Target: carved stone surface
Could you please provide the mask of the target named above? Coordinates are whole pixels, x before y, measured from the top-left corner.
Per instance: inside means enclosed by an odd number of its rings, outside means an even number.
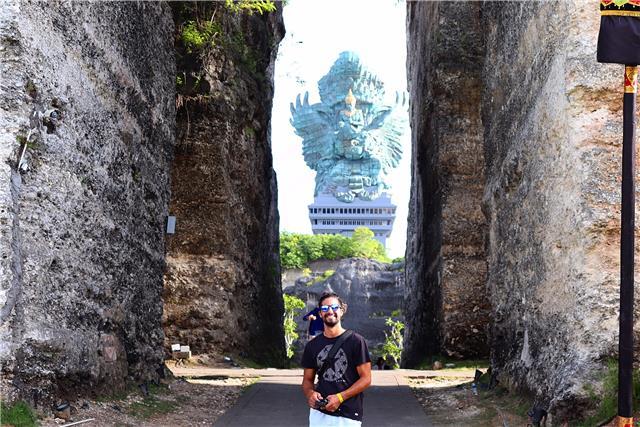
[[[484,187],[483,132],[480,114],[481,84],[482,36],[479,24],[479,3],[459,4],[432,2],[410,2],[408,6],[413,18],[409,23],[409,83],[412,105],[411,111],[413,147],[413,181],[409,214],[407,248],[407,325],[404,363],[408,366],[418,365],[427,355],[441,352],[456,357],[488,356],[489,300],[485,291],[486,279],[485,239],[486,220],[480,209]],[[434,19],[440,20],[437,26],[431,25]]]
[[[173,24],[168,6],[158,3],[5,2],[0,6],[0,49],[3,61],[0,70],[0,298],[0,364],[2,368],[3,396],[20,396],[41,405],[54,395],[69,397],[122,390],[126,380],[145,381],[156,377],[163,360],[161,318],[162,273],[164,269],[164,224],[167,213],[169,170],[172,155],[175,120],[175,71],[173,57]]]
[[[199,73],[198,93],[189,92],[189,88],[181,89],[180,98],[182,104],[177,113],[178,134],[175,160],[172,170],[172,195],[170,209],[177,219],[176,233],[168,239],[167,269],[165,277],[163,322],[166,336],[165,351],[174,343],[189,345],[194,354],[241,354],[259,362],[273,366],[281,365],[285,359],[282,323],[283,304],[281,295],[276,177],[272,167],[269,135],[273,88],[272,77],[277,45],[284,32],[281,10],[263,15],[235,14],[228,12],[223,2],[198,3],[203,19],[217,18],[231,43],[216,42],[200,55],[189,56],[180,50],[179,72],[192,79],[189,73]],[[238,51],[237,40],[242,40],[243,51]],[[175,3],[174,8],[187,4]]]
[[[489,220],[488,265],[488,289],[491,295],[494,317],[492,332],[492,362],[499,379],[508,386],[532,390],[540,402],[548,405],[558,420],[583,412],[577,407],[591,404],[585,384],[602,378],[603,359],[617,352],[617,330],[619,253],[619,175],[623,70],[619,67],[596,64],[595,59],[599,16],[575,0],[559,10],[546,3],[486,5],[483,11],[483,28],[493,29],[486,34],[485,89],[482,106],[485,128],[487,181],[484,208]]]
[[[467,269],[483,273],[471,263],[447,263],[447,199],[443,196],[433,200],[423,196],[429,188],[442,193],[459,178],[449,172],[444,142],[451,122],[438,111],[454,104],[438,95],[458,81],[459,92],[467,95],[469,106],[454,111],[463,126],[480,126],[484,151],[462,151],[460,162],[485,161],[482,210],[486,218],[486,253],[487,289],[484,297],[490,301],[492,322],[490,331],[491,363],[495,377],[502,385],[533,394],[538,404],[549,409],[558,423],[585,413],[583,408],[590,405],[586,384],[602,381],[605,358],[616,354],[619,230],[619,175],[623,68],[595,63],[598,14],[576,2],[565,3],[560,10],[550,3],[528,2],[462,3],[443,7],[443,3],[414,2],[409,4],[410,72],[414,133],[414,194],[412,198],[407,259],[408,315],[413,326],[407,333],[407,361],[435,348],[445,348],[447,309],[447,275],[463,273]],[[482,65],[482,69],[466,65],[464,78],[449,81],[458,63]],[[453,212],[478,212],[477,197],[472,205],[449,205]],[[477,235],[470,232],[471,254],[477,247]],[[427,99],[432,101],[424,115],[421,110]],[[478,39],[484,39],[484,50],[478,51]],[[481,288],[471,286],[468,292],[477,293]],[[457,288],[456,293],[464,297],[465,289]],[[478,108],[483,121],[477,122]]]

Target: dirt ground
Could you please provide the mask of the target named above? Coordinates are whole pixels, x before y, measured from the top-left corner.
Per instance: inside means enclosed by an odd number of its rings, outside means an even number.
[[[71,419],[67,420],[56,418],[51,413],[40,419],[40,426],[63,426],[68,423],[93,419],[85,425],[102,427],[113,426],[127,427],[140,426],[146,427],[211,426],[254,383],[259,379],[255,369],[239,369],[236,375],[210,375],[204,378],[194,379],[212,368],[229,368],[228,363],[205,367],[202,362],[176,368],[170,361],[168,366],[176,376],[162,382],[159,386],[151,386],[147,397],[138,389],[131,389],[127,395],[95,401],[80,401],[72,403]],[[531,403],[512,395],[501,389],[491,390],[479,389],[475,395],[471,386],[474,370],[444,370],[438,371],[407,371],[407,379],[415,394],[434,426],[491,426],[508,427],[529,425],[526,413]]]
[[[413,377],[409,376],[408,380],[417,398],[434,426],[466,426],[471,427],[490,426],[502,427],[527,426],[529,422],[526,412],[530,409],[530,402],[511,395],[502,389],[491,390],[479,389],[475,395],[471,386],[473,373],[459,371],[460,377],[454,377],[455,373],[443,371],[443,376],[429,376]]]
[[[115,427],[165,427],[210,426],[259,378],[229,378],[223,377],[203,379],[191,379],[183,377],[176,377],[162,382],[159,386],[149,386],[149,396],[145,397],[139,389],[132,390],[125,396],[96,401],[81,401],[72,403],[71,419],[65,421],[51,415],[39,421],[43,427],[60,426],[68,423],[92,419],[86,426]]]

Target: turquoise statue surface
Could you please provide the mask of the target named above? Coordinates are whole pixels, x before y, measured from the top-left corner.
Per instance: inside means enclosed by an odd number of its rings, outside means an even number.
[[[377,199],[382,191],[390,188],[386,178],[391,170],[397,166],[402,155],[401,138],[407,127],[406,95],[396,93],[394,105],[388,105],[383,83],[362,65],[358,56],[352,52],[343,52],[325,76],[321,78],[318,84],[321,102],[309,105],[308,91],[301,101],[300,94],[291,106],[292,117],[291,122],[297,135],[303,138],[303,156],[308,166],[317,172],[315,194],[331,194],[341,201],[349,203],[357,198],[368,201]]]

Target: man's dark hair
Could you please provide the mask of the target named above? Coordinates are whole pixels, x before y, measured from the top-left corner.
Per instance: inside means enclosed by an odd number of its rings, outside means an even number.
[[[320,297],[318,301],[318,306],[320,307],[321,306],[323,301],[328,298],[334,297],[338,299],[340,306],[344,307],[345,306],[344,302],[340,297],[339,295],[334,292],[324,292]]]

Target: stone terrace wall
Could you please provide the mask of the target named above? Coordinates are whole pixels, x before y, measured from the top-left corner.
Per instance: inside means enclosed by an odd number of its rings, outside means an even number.
[[[404,361],[405,366],[413,366],[428,354],[445,352],[452,356],[469,357],[488,355],[488,331],[489,305],[485,290],[486,276],[486,262],[484,248],[486,221],[480,209],[484,187],[483,130],[480,116],[481,78],[483,49],[480,28],[480,3],[452,4],[437,2],[408,2],[409,67],[413,144],[413,180],[408,237],[407,262],[407,349]]]
[[[282,322],[283,307],[280,272],[276,177],[273,170],[269,135],[273,86],[272,74],[278,44],[284,33],[281,10],[265,14],[232,13],[224,7],[224,2],[197,3],[197,9],[185,9],[181,3],[175,4],[177,41],[185,21],[198,19],[208,21],[213,17],[220,30],[215,39],[201,52],[189,53],[178,43],[178,74],[185,83],[180,87],[176,157],[172,172],[172,191],[171,212],[177,216],[176,234],[170,238],[164,294],[165,302],[164,325],[166,336],[165,348],[176,342],[190,345],[195,354],[239,354],[265,364],[283,365],[285,356]]]
[[[163,360],[161,318],[162,273],[164,268],[164,225],[167,212],[169,171],[174,133],[175,109],[175,73],[172,49],[173,26],[169,8],[158,3],[96,3],[4,1],[0,10],[0,157],[0,364],[2,368],[3,398],[20,396],[38,404],[52,397],[121,390],[127,379],[141,381],[154,378]],[[25,167],[19,172],[18,161],[24,148]]]

